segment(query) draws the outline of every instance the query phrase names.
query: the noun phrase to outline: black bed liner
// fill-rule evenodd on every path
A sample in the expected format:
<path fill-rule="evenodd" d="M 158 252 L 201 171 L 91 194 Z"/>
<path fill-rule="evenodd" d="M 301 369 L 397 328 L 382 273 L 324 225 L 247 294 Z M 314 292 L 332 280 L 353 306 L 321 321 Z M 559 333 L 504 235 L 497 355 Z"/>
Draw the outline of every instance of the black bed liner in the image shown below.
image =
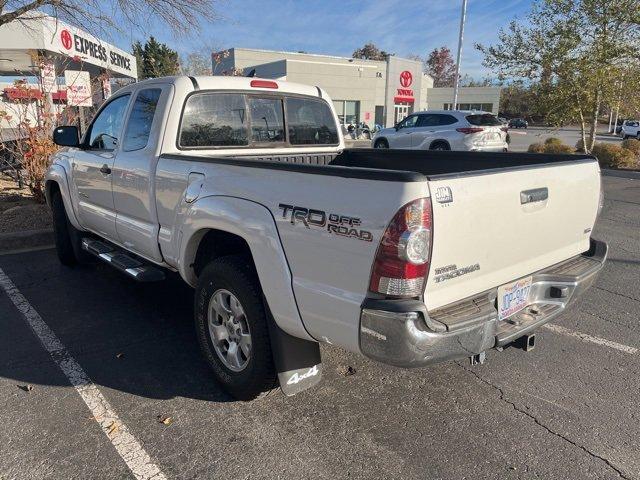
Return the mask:
<path fill-rule="evenodd" d="M 408 150 L 382 149 L 346 149 L 339 153 L 321 154 L 311 151 L 307 153 L 265 155 L 209 156 L 177 154 L 162 154 L 161 158 L 196 162 L 213 163 L 262 169 L 271 169 L 326 176 L 396 182 L 421 182 L 431 178 L 436 178 L 493 173 L 497 170 L 527 168 L 596 161 L 594 157 L 586 155 L 560 155 L 517 153 L 499 153 L 452 151 Z"/>
<path fill-rule="evenodd" d="M 362 149 L 346 149 L 331 161 L 330 165 L 350 167 L 371 168 L 381 170 L 397 170 L 417 172 L 429 177 L 442 176 L 457 176 L 461 174 L 487 172 L 498 169 L 552 165 L 560 163 L 572 163 L 586 161 L 596 161 L 595 157 L 588 155 L 515 153 L 508 152 L 504 153 L 453 151 Z"/>

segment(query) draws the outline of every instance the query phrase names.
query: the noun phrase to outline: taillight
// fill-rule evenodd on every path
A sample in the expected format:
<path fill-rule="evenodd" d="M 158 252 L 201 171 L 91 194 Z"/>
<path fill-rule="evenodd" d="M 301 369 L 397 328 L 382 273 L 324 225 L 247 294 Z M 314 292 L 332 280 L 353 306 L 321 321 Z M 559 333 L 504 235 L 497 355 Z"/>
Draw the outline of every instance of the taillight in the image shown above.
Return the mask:
<path fill-rule="evenodd" d="M 278 89 L 278 85 L 276 82 L 267 80 L 253 80 L 250 82 L 250 86 L 256 88 L 263 88 Z"/>
<path fill-rule="evenodd" d="M 478 133 L 484 131 L 484 129 L 480 127 L 464 127 L 455 129 L 459 132 L 466 134 Z"/>
<path fill-rule="evenodd" d="M 500 130 L 504 132 L 508 132 L 508 127 L 501 127 Z"/>
<path fill-rule="evenodd" d="M 396 297 L 416 297 L 422 293 L 429 266 L 432 236 L 432 214 L 430 198 L 422 198 L 407 204 L 398 211 L 386 229 L 377 251 L 371 275 L 369 290 L 373 292 Z"/>

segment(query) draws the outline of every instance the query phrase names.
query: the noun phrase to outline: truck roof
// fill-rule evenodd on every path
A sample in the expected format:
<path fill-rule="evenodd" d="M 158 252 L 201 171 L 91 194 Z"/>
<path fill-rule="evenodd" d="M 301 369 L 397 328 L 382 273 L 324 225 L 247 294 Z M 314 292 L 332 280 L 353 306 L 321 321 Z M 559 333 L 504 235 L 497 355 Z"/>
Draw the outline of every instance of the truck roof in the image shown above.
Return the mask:
<path fill-rule="evenodd" d="M 157 83 L 170 83 L 176 85 L 183 85 L 187 82 L 192 83 L 202 90 L 252 90 L 270 92 L 290 93 L 304 95 L 329 98 L 327 94 L 319 87 L 312 86 L 280 80 L 251 77 L 225 76 L 175 76 L 171 77 L 163 77 L 145 80 L 131 85 L 134 89 L 145 85 Z M 277 88 L 270 86 L 265 85 L 275 85 Z"/>

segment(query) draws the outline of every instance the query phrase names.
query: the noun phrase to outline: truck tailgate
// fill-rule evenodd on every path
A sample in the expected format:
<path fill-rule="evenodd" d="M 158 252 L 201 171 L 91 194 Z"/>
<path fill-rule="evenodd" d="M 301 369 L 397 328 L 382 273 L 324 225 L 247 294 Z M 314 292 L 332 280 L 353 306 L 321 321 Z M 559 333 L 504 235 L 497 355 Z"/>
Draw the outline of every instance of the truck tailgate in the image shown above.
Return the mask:
<path fill-rule="evenodd" d="M 431 265 L 425 292 L 425 301 L 428 309 L 434 309 L 507 283 L 564 260 L 589 249 L 589 241 L 598 211 L 600 188 L 599 166 L 593 158 L 562 163 L 431 177 L 429 183 L 433 206 L 433 241 Z"/>

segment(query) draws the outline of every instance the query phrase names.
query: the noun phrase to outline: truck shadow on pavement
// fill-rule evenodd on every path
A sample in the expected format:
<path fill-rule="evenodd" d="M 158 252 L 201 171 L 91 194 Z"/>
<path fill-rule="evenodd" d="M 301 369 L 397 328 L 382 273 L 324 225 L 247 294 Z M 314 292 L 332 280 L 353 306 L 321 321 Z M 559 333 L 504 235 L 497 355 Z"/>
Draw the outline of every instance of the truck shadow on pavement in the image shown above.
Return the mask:
<path fill-rule="evenodd" d="M 96 385 L 139 396 L 155 399 L 183 397 L 220 402 L 234 401 L 218 385 L 201 356 L 193 326 L 193 290 L 173 273 L 165 281 L 147 284 L 138 283 L 100 263 L 69 268 L 60 265 L 53 249 L 38 252 L 0 257 L 0 266 L 82 367 Z M 8 333 L 0 343 L 0 376 L 14 380 L 17 385 L 70 385 L 62 373 L 52 375 L 52 361 L 22 316 L 2 292 L 0 296 L 0 328 Z"/>

